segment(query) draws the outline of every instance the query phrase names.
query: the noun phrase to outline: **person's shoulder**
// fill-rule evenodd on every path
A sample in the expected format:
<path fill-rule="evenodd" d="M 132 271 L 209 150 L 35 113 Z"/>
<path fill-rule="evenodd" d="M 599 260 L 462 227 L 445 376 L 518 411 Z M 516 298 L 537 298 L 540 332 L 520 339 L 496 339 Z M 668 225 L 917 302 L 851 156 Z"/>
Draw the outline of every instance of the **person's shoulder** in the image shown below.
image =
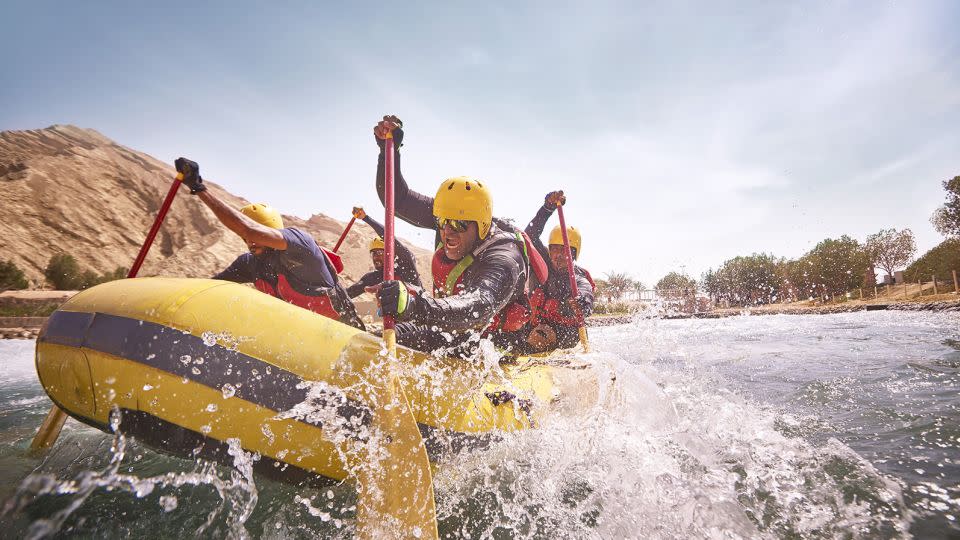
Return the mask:
<path fill-rule="evenodd" d="M 253 264 L 256 260 L 254 254 L 248 251 L 243 253 L 236 257 L 236 258 L 232 264 L 234 265 L 245 264 Z"/>
<path fill-rule="evenodd" d="M 291 227 L 280 229 L 280 231 L 287 243 L 287 250 L 302 250 L 311 253 L 319 253 L 319 247 L 313 237 L 308 233 L 299 229 Z"/>
<path fill-rule="evenodd" d="M 522 261 L 523 257 L 523 248 L 514 240 L 513 242 L 506 234 L 502 237 L 497 239 L 485 249 L 482 250 L 476 258 L 480 260 L 488 260 L 492 261 L 499 260 Z"/>

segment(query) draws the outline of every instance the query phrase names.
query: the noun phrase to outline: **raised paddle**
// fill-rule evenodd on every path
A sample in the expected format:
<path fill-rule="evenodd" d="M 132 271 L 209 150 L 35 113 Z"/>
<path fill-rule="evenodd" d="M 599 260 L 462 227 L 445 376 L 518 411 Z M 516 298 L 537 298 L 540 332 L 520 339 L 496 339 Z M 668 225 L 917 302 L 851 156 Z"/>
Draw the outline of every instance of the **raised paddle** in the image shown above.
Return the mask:
<path fill-rule="evenodd" d="M 388 367 L 389 379 L 385 388 L 386 394 L 383 400 L 388 406 L 382 406 L 374 413 L 374 425 L 387 436 L 377 456 L 367 456 L 367 467 L 362 471 L 358 489 L 357 522 L 358 538 L 369 539 L 390 537 L 407 538 L 438 539 L 438 534 L 431 468 L 421 434 L 407 397 L 392 367 Z M 385 172 L 384 281 L 394 280 L 394 143 L 391 132 L 385 140 Z M 385 315 L 383 335 L 389 363 L 397 362 L 397 352 L 394 317 Z"/>
<path fill-rule="evenodd" d="M 558 200 L 557 209 L 566 256 L 569 282 L 571 291 L 571 304 L 578 321 L 578 328 L 580 340 L 583 346 L 584 352 L 589 352 L 587 333 L 582 310 L 577 302 L 578 294 L 578 288 L 575 275 L 573 259 L 566 226 L 562 204 Z"/>
<path fill-rule="evenodd" d="M 337 254 L 339 248 L 343 242 L 354 223 L 356 219 L 355 215 L 350 220 L 344 229 L 342 233 L 334 247 L 332 251 Z"/>
<path fill-rule="evenodd" d="M 139 251 L 137 256 L 127 275 L 127 278 L 135 278 L 151 246 L 183 180 L 183 174 L 178 172 L 166 196 L 147 236 Z M 31 443 L 31 450 L 40 450 L 45 449 L 53 445 L 59 436 L 67 416 L 60 408 L 54 405 L 49 412 Z"/>

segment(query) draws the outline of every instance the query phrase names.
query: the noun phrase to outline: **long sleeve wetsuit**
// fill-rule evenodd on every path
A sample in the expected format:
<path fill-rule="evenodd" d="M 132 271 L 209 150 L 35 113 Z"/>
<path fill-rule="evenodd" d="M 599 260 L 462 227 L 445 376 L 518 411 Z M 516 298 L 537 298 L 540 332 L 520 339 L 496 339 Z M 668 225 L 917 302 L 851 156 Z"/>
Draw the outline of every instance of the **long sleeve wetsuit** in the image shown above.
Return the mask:
<path fill-rule="evenodd" d="M 409 249 L 400 242 L 395 241 L 395 278 L 422 290 L 422 283 L 417 269 L 415 256 Z M 347 288 L 350 298 L 355 298 L 364 292 L 365 287 L 375 285 L 383 281 L 383 272 L 375 270 L 363 275 L 359 281 Z M 366 214 L 363 219 L 377 234 L 380 238 L 384 238 L 384 226 Z"/>
<path fill-rule="evenodd" d="M 512 302 L 526 303 L 527 264 L 521 249 L 513 239 L 515 228 L 500 220 L 495 220 L 487 237 L 474 252 L 474 260 L 463 273 L 463 292 L 453 296 L 435 299 L 421 294 L 416 301 L 416 312 L 411 321 L 397 325 L 398 342 L 422 350 L 433 350 L 439 347 L 454 346 L 466 341 L 472 333 L 483 331 L 495 316 Z M 415 226 L 436 231 L 433 213 L 433 198 L 410 189 L 401 172 L 400 150 L 395 149 L 394 197 L 396 216 Z M 529 331 L 525 328 L 513 333 L 495 332 L 491 337 L 498 346 L 509 347 Z M 378 194 L 384 201 L 384 144 L 378 140 L 380 147 L 376 183 Z"/>
<path fill-rule="evenodd" d="M 550 263 L 548 280 L 539 287 L 545 298 L 558 300 L 560 305 L 560 314 L 569 318 L 574 318 L 575 314 L 567 303 L 571 295 L 568 275 L 566 269 L 556 270 Z M 530 238 L 532 243 L 545 260 L 549 260 L 549 251 L 540 239 L 547 222 L 556 208 L 545 204 L 541 206 L 537 213 L 524 230 Z M 587 276 L 587 271 L 574 263 L 574 274 L 576 278 L 578 293 L 577 302 L 585 318 L 591 314 L 594 301 L 594 288 Z M 579 340 L 578 327 L 559 323 L 548 319 L 541 319 L 539 323 L 548 324 L 553 328 L 557 335 L 558 347 L 567 348 L 575 346 Z"/>

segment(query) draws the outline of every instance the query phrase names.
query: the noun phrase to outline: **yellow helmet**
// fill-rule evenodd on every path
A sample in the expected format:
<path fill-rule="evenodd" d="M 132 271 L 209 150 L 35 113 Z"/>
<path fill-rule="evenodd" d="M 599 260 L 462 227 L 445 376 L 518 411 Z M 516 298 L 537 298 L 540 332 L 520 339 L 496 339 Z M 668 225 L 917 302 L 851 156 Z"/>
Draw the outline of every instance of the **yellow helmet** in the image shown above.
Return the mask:
<path fill-rule="evenodd" d="M 570 245 L 575 251 L 573 255 L 576 259 L 580 253 L 581 243 L 581 235 L 578 229 L 568 225 L 567 230 L 568 238 Z M 562 231 L 561 227 L 558 224 L 551 232 L 549 238 L 549 245 L 564 245 Z"/>
<path fill-rule="evenodd" d="M 433 206 L 433 214 L 436 218 L 474 221 L 478 223 L 479 238 L 483 239 L 488 235 L 492 222 L 492 199 L 490 193 L 484 184 L 473 177 L 450 177 L 442 183 L 437 192 Z"/>
<path fill-rule="evenodd" d="M 266 204 L 258 203 L 253 203 L 245 206 L 240 209 L 241 213 L 262 225 L 275 229 L 281 229 L 284 227 L 280 213 L 275 209 Z"/>
<path fill-rule="evenodd" d="M 383 239 L 379 237 L 374 237 L 369 244 L 369 251 L 380 250 L 386 249 L 385 247 Z"/>

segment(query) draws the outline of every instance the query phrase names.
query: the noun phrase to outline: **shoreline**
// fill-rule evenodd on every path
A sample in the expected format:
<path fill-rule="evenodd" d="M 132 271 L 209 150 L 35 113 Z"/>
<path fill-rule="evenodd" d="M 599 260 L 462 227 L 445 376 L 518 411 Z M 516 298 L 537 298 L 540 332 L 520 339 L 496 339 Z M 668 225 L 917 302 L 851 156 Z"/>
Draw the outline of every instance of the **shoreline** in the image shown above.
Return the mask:
<path fill-rule="evenodd" d="M 960 312 L 960 300 L 939 300 L 941 301 L 918 302 L 914 301 L 882 303 L 847 303 L 832 305 L 808 306 L 771 305 L 748 308 L 724 308 L 698 313 L 661 313 L 654 317 L 667 320 L 680 319 L 716 319 L 737 316 L 790 315 L 821 315 L 873 311 L 913 311 Z M 587 327 L 599 327 L 626 324 L 632 321 L 638 314 L 632 314 L 593 316 L 587 319 Z"/>

